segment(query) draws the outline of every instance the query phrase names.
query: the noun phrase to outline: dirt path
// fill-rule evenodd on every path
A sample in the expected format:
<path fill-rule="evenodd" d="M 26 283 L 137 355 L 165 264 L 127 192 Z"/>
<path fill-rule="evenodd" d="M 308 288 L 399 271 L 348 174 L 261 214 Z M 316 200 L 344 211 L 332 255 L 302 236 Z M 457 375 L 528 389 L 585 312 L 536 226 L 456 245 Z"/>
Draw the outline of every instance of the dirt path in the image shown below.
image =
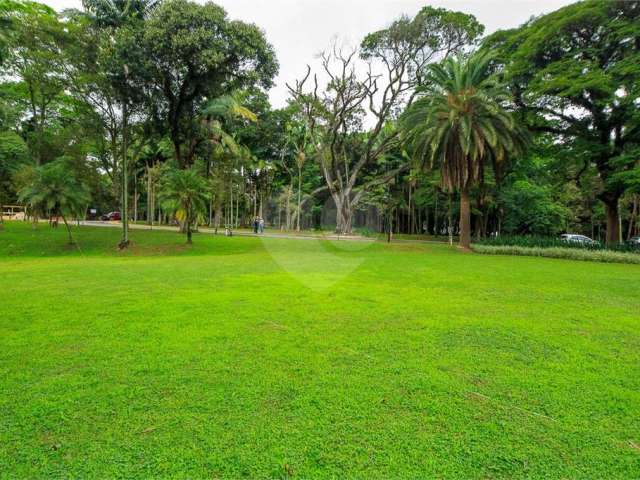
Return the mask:
<path fill-rule="evenodd" d="M 261 234 L 255 234 L 251 232 L 234 230 L 233 233 L 234 236 L 274 238 L 304 240 L 324 240 L 347 241 L 371 242 L 376 241 L 382 242 L 386 240 L 358 236 L 345 236 L 333 234 L 319 235 L 304 234 L 272 233 L 268 232 Z M 177 232 L 179 228 L 165 225 L 155 225 L 152 227 L 148 225 L 136 224 L 130 223 L 130 229 L 134 230 L 151 230 L 170 231 Z M 92 221 L 81 221 L 81 225 L 110 228 L 121 228 L 120 222 Z M 393 239 L 392 243 L 441 244 L 445 242 L 429 240 Z M 197 230 L 200 233 L 216 235 L 215 230 L 211 228 L 201 227 Z M 217 235 L 224 235 L 224 229 L 218 229 Z"/>

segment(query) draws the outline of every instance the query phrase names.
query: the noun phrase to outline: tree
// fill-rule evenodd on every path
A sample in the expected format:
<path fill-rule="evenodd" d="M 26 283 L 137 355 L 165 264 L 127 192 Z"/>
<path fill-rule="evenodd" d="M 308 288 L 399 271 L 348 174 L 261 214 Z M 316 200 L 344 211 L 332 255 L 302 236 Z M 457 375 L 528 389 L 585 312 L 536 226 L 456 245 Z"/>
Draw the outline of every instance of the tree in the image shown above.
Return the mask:
<path fill-rule="evenodd" d="M 54 10 L 44 5 L 34 2 L 16 3 L 11 18 L 14 32 L 9 37 L 8 48 L 7 73 L 20 79 L 26 87 L 26 91 L 29 110 L 29 122 L 31 126 L 28 137 L 34 159 L 38 165 L 43 163 L 46 155 L 45 130 L 50 121 L 51 109 L 64 90 L 64 79 L 61 65 L 62 49 L 67 36 L 63 23 L 59 21 Z"/>
<path fill-rule="evenodd" d="M 389 168 L 384 161 L 385 154 L 399 145 L 400 132 L 392 126 L 399 110 L 412 102 L 416 88 L 422 81 L 423 70 L 429 63 L 441 60 L 471 44 L 482 33 L 483 28 L 472 15 L 425 6 L 413 19 L 402 17 L 383 30 L 369 34 L 363 41 L 359 50 L 344 51 L 336 46 L 321 55 L 322 74 L 330 79 L 325 89 L 320 89 L 317 75 L 312 76 L 310 66 L 303 79 L 287 87 L 306 119 L 315 149 L 315 157 L 320 166 L 328 189 L 336 206 L 337 231 L 346 234 L 351 232 L 354 211 L 370 189 L 387 182 L 409 167 L 406 163 Z M 367 114 L 374 122 L 373 127 L 363 134 L 362 130 Z M 356 68 L 358 55 L 366 63 L 362 69 Z M 357 70 L 365 70 L 365 74 L 359 74 Z"/>
<path fill-rule="evenodd" d="M 168 172 L 162 182 L 159 197 L 164 209 L 173 213 L 178 221 L 184 225 L 187 238 L 187 243 L 192 244 L 192 226 L 197 224 L 198 220 L 205 214 L 209 201 L 207 194 L 207 184 L 204 178 L 194 169 L 174 169 Z"/>
<path fill-rule="evenodd" d="M 219 97 L 243 88 L 258 85 L 268 89 L 277 70 L 277 64 L 273 50 L 258 27 L 238 21 L 229 20 L 224 9 L 210 2 L 202 5 L 185 0 L 167 0 L 152 12 L 142 31 L 123 38 L 120 54 L 130 56 L 137 52 L 137 62 L 130 65 L 132 83 L 140 85 L 153 100 L 151 107 L 153 113 L 163 120 L 174 146 L 177 163 L 182 168 L 192 165 L 199 144 L 205 140 L 201 135 L 197 119 L 206 99 Z"/>
<path fill-rule="evenodd" d="M 161 0 L 82 0 L 85 11 L 83 16 L 89 19 L 89 24 L 76 29 L 73 42 L 76 48 L 70 51 L 67 73 L 76 94 L 94 107 L 102 119 L 111 141 L 111 169 L 106 169 L 111 175 L 114 187 L 117 193 L 118 182 L 114 181 L 118 168 L 118 159 L 120 157 L 122 213 L 122 238 L 119 244 L 120 249 L 129 246 L 129 221 L 128 192 L 129 178 L 128 169 L 129 119 L 133 105 L 140 102 L 140 91 L 133 89 L 129 81 L 129 64 L 136 64 L 141 60 L 135 57 L 136 49 L 132 49 L 134 55 L 122 55 L 120 43 L 125 43 L 122 39 L 130 39 L 133 32 L 139 31 L 144 21 L 159 4 Z M 121 154 L 118 155 L 118 133 L 121 137 Z M 117 36 L 118 31 L 124 31 L 123 35 Z"/>
<path fill-rule="evenodd" d="M 0 0 L 0 65 L 1 67 L 7 57 L 9 45 L 11 41 L 11 37 L 15 32 L 15 23 L 14 18 L 16 10 L 24 8 L 23 6 L 12 0 Z"/>
<path fill-rule="evenodd" d="M 471 232 L 470 227 L 470 188 L 483 179 L 485 164 L 491 163 L 497 166 L 510 155 L 522 152 L 527 142 L 526 134 L 505 107 L 510 98 L 508 92 L 495 76 L 490 74 L 490 56 L 486 54 L 477 54 L 468 58 L 460 57 L 447 59 L 442 64 L 430 65 L 423 96 L 410 107 L 403 118 L 403 126 L 417 156 L 428 160 L 432 166 L 437 162 L 441 171 L 443 185 L 449 191 L 460 190 L 460 247 L 470 249 Z"/>
<path fill-rule="evenodd" d="M 13 132 L 7 131 L 5 132 L 0 132 L 0 229 L 2 228 L 3 220 L 3 204 L 6 200 L 14 197 L 15 193 L 13 182 L 13 176 L 19 169 L 29 163 L 30 158 L 28 149 L 23 139 Z"/>
<path fill-rule="evenodd" d="M 83 7 L 92 17 L 93 22 L 101 28 L 118 28 L 132 21 L 143 20 L 149 16 L 153 10 L 159 6 L 162 0 L 83 0 Z"/>
<path fill-rule="evenodd" d="M 61 217 L 67 229 L 70 244 L 74 244 L 71 231 L 67 218 L 73 216 L 83 216 L 90 199 L 87 188 L 78 181 L 64 158 L 63 158 L 39 167 L 35 171 L 35 175 L 31 182 L 18 193 L 20 201 L 25 202 L 34 216 L 50 216 Z"/>
<path fill-rule="evenodd" d="M 499 59 L 518 105 L 534 130 L 552 133 L 561 141 L 570 141 L 583 152 L 584 172 L 591 163 L 596 166 L 600 179 L 598 198 L 604 203 L 607 220 L 607 244 L 617 243 L 620 239 L 618 203 L 625 190 L 625 185 L 616 174 L 634 168 L 634 158 L 625 157 L 627 161 L 622 160 L 628 147 L 640 139 L 640 114 L 637 109 L 640 93 L 640 2 L 636 0 L 590 0 L 576 3 L 530 21 L 518 29 L 497 32 L 486 40 L 484 47 L 500 51 Z"/>
<path fill-rule="evenodd" d="M 556 235 L 561 232 L 569 215 L 568 209 L 555 200 L 548 186 L 535 184 L 525 179 L 515 181 L 501 192 L 500 199 L 501 203 L 505 208 L 505 216 L 503 226 L 505 232 L 513 234 Z"/>

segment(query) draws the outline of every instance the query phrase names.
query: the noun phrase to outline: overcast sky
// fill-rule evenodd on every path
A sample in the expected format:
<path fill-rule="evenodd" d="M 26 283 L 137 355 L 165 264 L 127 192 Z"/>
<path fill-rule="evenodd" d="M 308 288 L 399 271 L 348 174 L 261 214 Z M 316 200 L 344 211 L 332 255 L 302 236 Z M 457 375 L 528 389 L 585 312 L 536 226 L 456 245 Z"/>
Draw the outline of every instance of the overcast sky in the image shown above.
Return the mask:
<path fill-rule="evenodd" d="M 423 6 L 429 5 L 472 13 L 486 28 L 487 33 L 500 29 L 518 26 L 532 16 L 550 12 L 574 1 L 572 0 L 214 0 L 227 10 L 231 18 L 255 23 L 264 30 L 269 41 L 275 47 L 281 71 L 276 79 L 276 85 L 270 93 L 271 101 L 275 107 L 283 106 L 287 97 L 285 82 L 291 82 L 305 73 L 307 63 L 312 63 L 316 54 L 328 46 L 332 38 L 337 37 L 342 41 L 356 45 L 368 33 L 383 28 L 403 13 L 413 15 Z M 81 8 L 81 0 L 39 0 L 59 10 L 72 7 Z"/>

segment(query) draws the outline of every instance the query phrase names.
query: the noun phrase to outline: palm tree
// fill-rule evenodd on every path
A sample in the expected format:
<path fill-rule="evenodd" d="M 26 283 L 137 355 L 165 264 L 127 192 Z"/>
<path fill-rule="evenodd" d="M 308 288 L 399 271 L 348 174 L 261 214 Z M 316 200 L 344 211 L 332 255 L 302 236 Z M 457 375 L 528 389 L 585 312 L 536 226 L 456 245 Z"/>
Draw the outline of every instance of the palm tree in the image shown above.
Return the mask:
<path fill-rule="evenodd" d="M 232 95 L 223 95 L 213 99 L 206 105 L 201 114 L 202 124 L 204 128 L 203 134 L 207 137 L 211 144 L 215 146 L 220 146 L 226 149 L 233 155 L 239 155 L 240 151 L 240 147 L 233 137 L 233 136 L 227 133 L 223 124 L 226 121 L 239 120 L 245 120 L 251 122 L 257 122 L 257 115 L 244 106 Z"/>
<path fill-rule="evenodd" d="M 207 209 L 209 199 L 207 193 L 208 186 L 206 181 L 194 168 L 189 169 L 174 169 L 170 170 L 163 180 L 160 189 L 159 197 L 164 209 L 173 213 L 178 221 L 184 225 L 187 236 L 187 243 L 192 244 L 192 226 L 198 222 L 204 215 Z"/>
<path fill-rule="evenodd" d="M 148 17 L 154 9 L 158 7 L 162 0 L 83 0 L 82 3 L 85 10 L 100 27 L 118 27 L 123 25 L 132 20 L 142 20 Z"/>
<path fill-rule="evenodd" d="M 64 223 L 67 229 L 70 244 L 74 244 L 70 227 L 67 221 L 67 217 L 74 216 L 78 217 L 83 216 L 86 208 L 90 201 L 90 196 L 86 187 L 77 180 L 64 161 L 62 159 L 47 164 L 36 169 L 33 181 L 19 191 L 19 199 L 26 204 L 34 216 L 62 217 Z"/>
<path fill-rule="evenodd" d="M 469 57 L 449 58 L 441 64 L 429 66 L 423 94 L 407 111 L 402 118 L 402 125 L 417 157 L 429 161 L 432 167 L 437 162 L 440 166 L 443 186 L 449 191 L 460 190 L 460 248 L 470 249 L 470 205 L 469 192 L 471 187 L 483 179 L 485 164 L 492 163 L 496 169 L 508 156 L 522 153 L 528 144 L 528 133 L 517 124 L 512 115 L 504 108 L 510 99 L 509 92 L 490 71 L 491 54 L 479 53 Z"/>

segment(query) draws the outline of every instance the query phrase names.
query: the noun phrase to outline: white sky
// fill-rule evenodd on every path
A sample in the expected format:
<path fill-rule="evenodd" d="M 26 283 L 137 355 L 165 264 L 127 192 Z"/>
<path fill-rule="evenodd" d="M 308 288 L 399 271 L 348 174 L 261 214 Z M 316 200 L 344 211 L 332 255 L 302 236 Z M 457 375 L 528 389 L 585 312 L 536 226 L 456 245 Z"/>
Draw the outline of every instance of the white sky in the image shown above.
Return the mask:
<path fill-rule="evenodd" d="M 270 93 L 271 101 L 274 107 L 284 106 L 288 95 L 285 82 L 292 83 L 306 72 L 306 63 L 313 63 L 315 55 L 329 45 L 332 38 L 336 37 L 355 46 L 368 33 L 385 27 L 403 13 L 413 15 L 423 6 L 430 5 L 473 14 L 486 28 L 485 32 L 490 33 L 498 29 L 516 27 L 532 16 L 552 11 L 573 2 L 573 0 L 215 0 L 224 7 L 232 18 L 255 23 L 265 31 L 268 40 L 274 46 L 280 65 L 280 72 Z M 81 8 L 81 0 L 39 0 L 59 10 L 72 7 Z"/>

